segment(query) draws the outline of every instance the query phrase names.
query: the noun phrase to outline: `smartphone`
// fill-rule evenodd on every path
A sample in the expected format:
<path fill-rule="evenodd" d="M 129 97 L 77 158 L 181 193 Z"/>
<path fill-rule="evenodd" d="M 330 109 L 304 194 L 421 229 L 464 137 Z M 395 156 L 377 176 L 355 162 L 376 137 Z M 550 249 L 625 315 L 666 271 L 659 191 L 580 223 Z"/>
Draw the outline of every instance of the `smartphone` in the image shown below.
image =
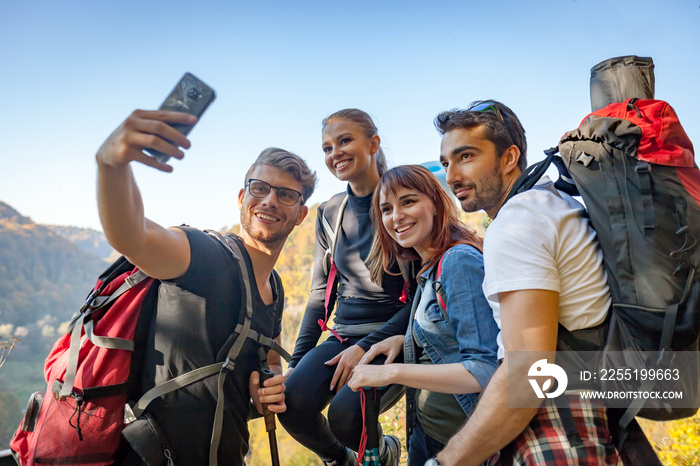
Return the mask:
<path fill-rule="evenodd" d="M 164 110 L 183 112 L 195 115 L 199 119 L 216 97 L 215 91 L 210 87 L 192 74 L 187 71 L 175 87 L 162 104 L 159 109 Z M 165 163 L 170 157 L 170 156 L 154 149 L 144 149 L 147 153 L 161 163 Z M 195 125 L 175 124 L 170 125 L 184 135 L 188 135 Z"/>

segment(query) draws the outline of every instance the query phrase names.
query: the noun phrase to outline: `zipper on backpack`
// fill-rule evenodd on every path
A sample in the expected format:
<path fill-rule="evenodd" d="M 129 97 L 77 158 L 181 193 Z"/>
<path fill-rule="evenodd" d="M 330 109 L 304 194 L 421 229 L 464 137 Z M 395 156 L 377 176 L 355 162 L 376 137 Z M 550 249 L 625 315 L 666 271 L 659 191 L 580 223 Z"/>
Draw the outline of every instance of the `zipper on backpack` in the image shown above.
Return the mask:
<path fill-rule="evenodd" d="M 631 309 L 647 311 L 647 312 L 662 313 L 666 312 L 666 308 L 652 308 L 639 305 L 619 303 L 613 303 L 613 308 L 627 308 Z"/>

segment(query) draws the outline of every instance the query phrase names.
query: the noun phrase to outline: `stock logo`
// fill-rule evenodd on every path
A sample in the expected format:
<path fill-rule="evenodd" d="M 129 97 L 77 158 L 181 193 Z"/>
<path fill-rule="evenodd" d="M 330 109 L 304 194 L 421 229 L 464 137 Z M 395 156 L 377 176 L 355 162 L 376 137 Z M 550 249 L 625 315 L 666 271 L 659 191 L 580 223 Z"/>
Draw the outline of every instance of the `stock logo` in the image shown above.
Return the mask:
<path fill-rule="evenodd" d="M 542 359 L 533 363 L 528 372 L 528 379 L 537 397 L 542 399 L 546 398 L 554 398 L 559 396 L 564 393 L 568 383 L 568 378 L 566 372 L 558 365 L 548 363 L 546 359 Z M 553 379 L 557 380 L 557 386 L 556 390 L 550 393 L 544 393 L 552 387 Z M 544 382 L 540 387 L 538 380 L 532 377 L 548 377 Z"/>

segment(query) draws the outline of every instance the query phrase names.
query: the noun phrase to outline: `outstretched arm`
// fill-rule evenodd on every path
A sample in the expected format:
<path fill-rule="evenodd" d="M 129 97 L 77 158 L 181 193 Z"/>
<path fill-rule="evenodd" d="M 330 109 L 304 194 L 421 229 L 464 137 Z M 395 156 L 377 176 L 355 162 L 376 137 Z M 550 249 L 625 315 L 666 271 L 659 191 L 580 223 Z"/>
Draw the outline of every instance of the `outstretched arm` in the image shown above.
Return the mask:
<path fill-rule="evenodd" d="M 352 377 L 347 384 L 354 391 L 358 391 L 364 387 L 381 387 L 391 384 L 398 384 L 414 388 L 450 394 L 473 393 L 482 391 L 482 387 L 473 375 L 460 363 L 430 365 L 416 364 L 359 365 L 354 369 Z"/>
<path fill-rule="evenodd" d="M 197 117 L 180 112 L 136 110 L 113 132 L 100 148 L 96 156 L 98 171 L 97 195 L 100 218 L 106 237 L 111 245 L 151 277 L 162 279 L 172 279 L 183 275 L 189 266 L 190 254 L 189 244 L 185 233 L 177 229 L 169 230 L 145 218 L 142 199 L 129 163 L 135 161 L 166 172 L 173 171 L 171 166 L 159 162 L 142 152 L 146 148 L 153 148 L 181 160 L 185 154 L 178 147 L 189 148 L 190 144 L 186 137 L 171 127 L 169 123 L 193 124 Z"/>

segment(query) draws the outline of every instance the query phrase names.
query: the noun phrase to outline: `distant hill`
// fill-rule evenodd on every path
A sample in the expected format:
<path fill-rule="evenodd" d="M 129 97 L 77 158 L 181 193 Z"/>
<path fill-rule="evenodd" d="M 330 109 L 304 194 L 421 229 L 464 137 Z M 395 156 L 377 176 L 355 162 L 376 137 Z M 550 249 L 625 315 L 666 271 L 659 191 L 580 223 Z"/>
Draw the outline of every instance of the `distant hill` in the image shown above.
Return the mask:
<path fill-rule="evenodd" d="M 103 251 L 98 254 L 88 252 L 65 238 L 48 227 L 38 225 L 29 218 L 22 215 L 9 205 L 0 202 L 0 322 L 6 333 L 8 324 L 14 327 L 28 327 L 36 324 L 49 316 L 60 323 L 69 319 L 81 304 L 90 288 L 94 285 L 95 278 L 105 267 Z"/>
<path fill-rule="evenodd" d="M 119 254 L 110 246 L 102 232 L 90 229 L 67 226 L 49 225 L 45 225 L 45 227 L 79 247 L 85 251 L 102 259 L 107 262 L 111 263 L 119 257 Z"/>
<path fill-rule="evenodd" d="M 23 216 L 10 206 L 0 201 L 0 222 L 4 221 L 9 224 L 12 223 L 20 224 L 21 225 L 33 223 L 29 218 Z"/>

